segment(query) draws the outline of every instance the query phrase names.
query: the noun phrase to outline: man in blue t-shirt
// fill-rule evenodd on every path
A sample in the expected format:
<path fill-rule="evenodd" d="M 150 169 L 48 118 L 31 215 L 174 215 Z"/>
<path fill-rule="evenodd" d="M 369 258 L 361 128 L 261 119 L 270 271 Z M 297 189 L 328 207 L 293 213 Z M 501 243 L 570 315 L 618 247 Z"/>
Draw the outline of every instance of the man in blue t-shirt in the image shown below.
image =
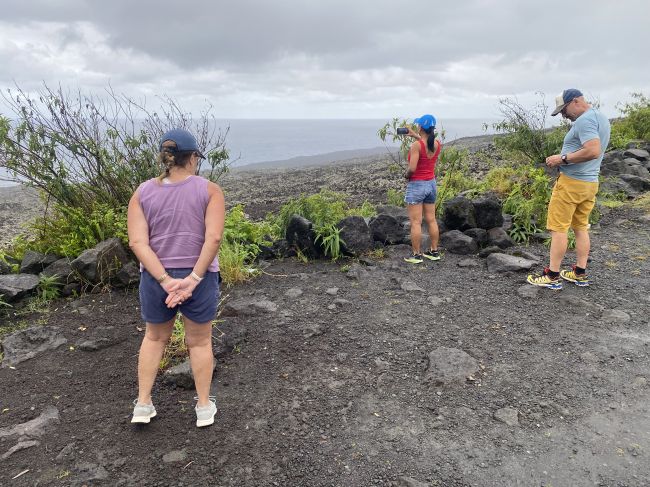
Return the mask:
<path fill-rule="evenodd" d="M 598 179 L 601 162 L 610 139 L 610 123 L 606 117 L 586 102 L 581 92 L 576 89 L 568 89 L 556 98 L 556 108 L 552 113 L 553 117 L 559 113 L 574 123 L 564 139 L 561 154 L 552 155 L 546 158 L 547 167 L 559 167 L 560 173 L 553 190 L 548 209 L 547 228 L 551 233 L 550 265 L 539 275 L 529 275 L 526 281 L 531 284 L 557 290 L 562 288 L 560 277 L 579 286 L 589 286 L 589 281 L 586 275 L 586 268 L 590 248 L 589 227 L 589 216 L 595 204 L 598 187 Z M 561 264 L 567 249 L 568 240 L 567 233 L 569 228 L 573 228 L 575 234 L 577 263 L 572 266 L 572 270 L 560 270 Z"/>

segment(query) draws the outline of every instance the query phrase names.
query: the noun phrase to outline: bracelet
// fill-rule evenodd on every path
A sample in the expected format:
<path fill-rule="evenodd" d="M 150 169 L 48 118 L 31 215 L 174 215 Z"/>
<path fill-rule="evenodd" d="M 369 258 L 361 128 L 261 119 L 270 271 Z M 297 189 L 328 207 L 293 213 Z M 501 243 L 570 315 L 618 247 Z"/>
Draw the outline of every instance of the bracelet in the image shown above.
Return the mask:
<path fill-rule="evenodd" d="M 193 270 L 190 274 L 190 277 L 194 280 L 198 282 L 201 282 L 203 278 L 199 276 Z"/>
<path fill-rule="evenodd" d="M 166 272 L 165 272 L 156 280 L 160 283 L 164 282 L 167 277 L 169 277 L 169 274 Z"/>

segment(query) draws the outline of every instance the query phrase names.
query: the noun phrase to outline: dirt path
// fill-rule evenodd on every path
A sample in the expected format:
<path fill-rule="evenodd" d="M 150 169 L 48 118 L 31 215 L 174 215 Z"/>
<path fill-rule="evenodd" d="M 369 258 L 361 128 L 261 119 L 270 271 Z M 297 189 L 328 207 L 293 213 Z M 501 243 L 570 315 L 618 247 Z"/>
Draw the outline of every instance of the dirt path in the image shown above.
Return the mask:
<path fill-rule="evenodd" d="M 128 419 L 136 389 L 136 356 L 142 333 L 135 292 L 86 296 L 74 302 L 60 301 L 48 314 L 28 319 L 61 328 L 68 342 L 60 348 L 12 368 L 0 368 L 0 430 L 38 417 L 49 405 L 57 408 L 61 419 L 32 446 L 0 461 L 0 485 L 88 485 L 351 486 L 392 485 L 425 486 L 647 486 L 650 475 L 650 388 L 649 226 L 639 210 L 628 209 L 607 214 L 594 234 L 591 274 L 596 284 L 588 288 L 566 286 L 560 293 L 523 286 L 523 275 L 490 275 L 483 259 L 473 258 L 475 268 L 465 257 L 447 253 L 442 261 L 414 267 L 401 263 L 406 247 L 394 247 L 372 266 L 323 262 L 306 265 L 290 260 L 274 262 L 259 279 L 226 292 L 229 300 L 267 300 L 277 304 L 277 311 L 225 318 L 218 327 L 230 336 L 246 336 L 235 352 L 219 360 L 214 385 L 220 409 L 215 426 L 202 430 L 194 428 L 192 393 L 157 382 L 154 399 L 159 415 L 145 428 L 133 428 Z M 476 373 L 441 385 L 430 377 L 429 354 L 444 358 L 447 349 L 461 350 L 477 361 Z M 99 335 L 116 344 L 95 352 L 80 351 L 79 342 Z M 13 447 L 18 439 L 0 435 L 0 456 Z M 534 247 L 526 250 L 545 257 L 546 248 Z M 460 365 L 452 361 L 445 366 L 454 373 Z M 423 289 L 408 291 L 412 283 Z"/>

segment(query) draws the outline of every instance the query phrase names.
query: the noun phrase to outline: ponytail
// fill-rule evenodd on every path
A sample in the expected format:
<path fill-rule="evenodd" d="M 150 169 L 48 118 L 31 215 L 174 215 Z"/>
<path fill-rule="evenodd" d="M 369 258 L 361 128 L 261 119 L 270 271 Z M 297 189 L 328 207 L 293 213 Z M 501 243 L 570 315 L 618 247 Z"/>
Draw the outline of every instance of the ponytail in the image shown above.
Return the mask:
<path fill-rule="evenodd" d="M 160 181 L 169 176 L 171 169 L 175 166 L 185 167 L 189 161 L 192 152 L 178 152 L 176 148 L 176 143 L 172 141 L 165 141 L 161 150 L 158 155 L 156 161 L 159 166 L 165 170 L 158 178 Z"/>
<path fill-rule="evenodd" d="M 436 126 L 433 126 L 428 129 L 424 130 L 424 131 L 427 135 L 427 147 L 429 152 L 435 152 L 435 139 L 436 135 L 434 130 Z"/>

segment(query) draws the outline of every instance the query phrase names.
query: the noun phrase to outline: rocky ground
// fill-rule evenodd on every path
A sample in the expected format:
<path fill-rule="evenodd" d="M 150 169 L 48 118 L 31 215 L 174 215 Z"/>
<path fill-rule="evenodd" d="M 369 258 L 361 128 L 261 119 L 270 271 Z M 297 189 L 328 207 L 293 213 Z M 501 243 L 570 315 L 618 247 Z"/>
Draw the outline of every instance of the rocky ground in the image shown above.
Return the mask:
<path fill-rule="evenodd" d="M 650 229 L 647 210 L 627 206 L 607 213 L 593 233 L 592 287 L 578 288 L 569 283 L 558 293 L 524 284 L 525 274 L 491 274 L 484 259 L 445 253 L 441 261 L 414 266 L 401 261 L 410 249 L 404 246 L 389 247 L 384 255 L 356 261 L 301 263 L 293 259 L 271 262 L 260 277 L 224 292 L 223 312 L 215 330 L 215 345 L 235 348 L 218 359 L 214 387 L 220 411 L 212 428 L 195 429 L 192 393 L 158 381 L 153 394 L 159 416 L 143 429 L 130 425 L 131 400 L 135 397 L 137 351 L 143 333 L 135 290 L 58 301 L 47 311 L 5 318 L 4 326 L 45 325 L 61 346 L 11 367 L 0 367 L 0 485 L 44 485 L 395 486 L 586 486 L 647 487 L 650 476 L 650 386 L 650 302 L 647 276 L 650 271 Z M 240 199 L 254 216 L 274 207 L 286 196 L 327 186 L 363 199 L 368 194 L 385 197 L 383 177 L 374 168 L 369 164 L 251 174 L 223 182 L 230 201 Z M 548 250 L 540 245 L 525 249 L 544 261 Z"/>

